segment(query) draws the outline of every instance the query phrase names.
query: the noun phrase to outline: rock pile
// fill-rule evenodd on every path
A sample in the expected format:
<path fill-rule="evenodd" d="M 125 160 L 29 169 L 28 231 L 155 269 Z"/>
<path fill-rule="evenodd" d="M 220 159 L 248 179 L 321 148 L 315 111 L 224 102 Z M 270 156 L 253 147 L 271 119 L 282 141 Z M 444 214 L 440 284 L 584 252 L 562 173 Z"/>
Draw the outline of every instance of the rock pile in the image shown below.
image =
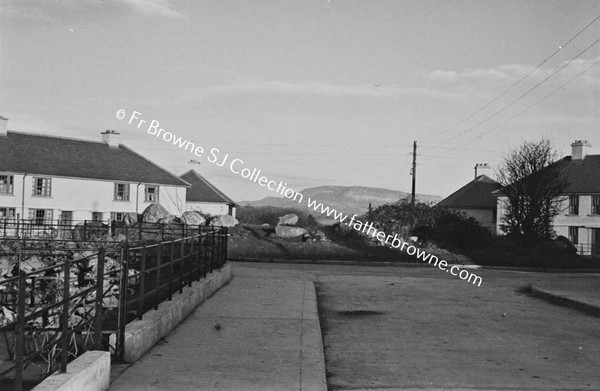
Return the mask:
<path fill-rule="evenodd" d="M 303 228 L 294 226 L 298 221 L 298 216 L 294 214 L 288 214 L 279 218 L 279 222 L 275 228 L 275 232 L 278 237 L 284 238 L 288 239 L 295 238 L 301 239 L 307 232 L 307 230 Z"/>
<path fill-rule="evenodd" d="M 218 215 L 211 220 L 210 223 L 212 226 L 227 227 L 233 227 L 237 225 L 239 223 L 237 219 L 230 215 Z"/>

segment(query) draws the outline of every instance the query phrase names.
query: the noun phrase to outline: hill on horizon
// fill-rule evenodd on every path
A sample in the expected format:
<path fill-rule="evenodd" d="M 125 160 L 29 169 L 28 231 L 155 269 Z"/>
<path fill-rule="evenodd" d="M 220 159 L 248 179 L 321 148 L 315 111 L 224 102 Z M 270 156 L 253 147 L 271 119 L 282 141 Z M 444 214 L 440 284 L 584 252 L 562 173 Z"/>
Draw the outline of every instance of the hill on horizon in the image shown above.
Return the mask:
<path fill-rule="evenodd" d="M 304 197 L 302 204 L 283 197 L 266 197 L 260 200 L 250 201 L 242 201 L 237 204 L 244 206 L 264 206 L 287 207 L 294 207 L 302 210 L 306 210 L 317 216 L 322 216 L 320 213 L 308 208 L 307 199 L 317 200 L 325 205 L 345 213 L 354 214 L 360 214 L 368 212 L 369 202 L 375 208 L 381 205 L 395 202 L 403 198 L 410 197 L 409 193 L 395 190 L 358 186 L 321 186 L 317 187 L 309 188 L 299 191 Z M 437 203 L 443 198 L 436 195 L 416 194 L 417 201 L 428 203 Z"/>

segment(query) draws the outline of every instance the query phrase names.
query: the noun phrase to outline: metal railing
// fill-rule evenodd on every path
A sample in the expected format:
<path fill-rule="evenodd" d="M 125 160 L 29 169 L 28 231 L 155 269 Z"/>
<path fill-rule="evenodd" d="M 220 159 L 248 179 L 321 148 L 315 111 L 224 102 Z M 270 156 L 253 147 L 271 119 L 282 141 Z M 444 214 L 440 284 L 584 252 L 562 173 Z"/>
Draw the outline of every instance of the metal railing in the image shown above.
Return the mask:
<path fill-rule="evenodd" d="M 576 245 L 577 251 L 578 254 L 584 256 L 600 257 L 600 245 L 599 245 L 592 243 L 581 243 Z"/>
<path fill-rule="evenodd" d="M 0 281 L 0 333 L 3 334 L 4 343 L 0 349 L 0 376 L 13 381 L 15 390 L 21 390 L 25 380 L 38 382 L 55 371 L 66 372 L 68 362 L 86 350 L 102 348 L 103 288 L 105 277 L 104 273 L 105 253 L 101 248 L 97 253 L 76 259 L 68 255 L 62 256 L 60 261 L 41 268 L 37 255 L 24 252 L 14 253 L 2 252 L 2 258 L 15 257 L 17 261 L 13 276 Z M 27 373 L 30 379 L 24 379 L 24 374 L 29 366 L 38 370 L 29 369 Z M 22 269 L 33 269 L 27 272 Z M 90 264 L 96 265 L 90 269 Z"/>
<path fill-rule="evenodd" d="M 182 292 L 184 286 L 191 286 L 194 281 L 198 281 L 214 270 L 221 268 L 227 260 L 227 243 L 228 229 L 215 227 L 204 229 L 200 228 L 195 235 L 158 243 L 141 246 L 126 246 L 123 251 L 124 258 L 119 300 L 119 322 L 116 346 L 117 359 L 122 360 L 124 355 L 124 348 L 125 328 L 126 324 L 135 319 L 142 319 L 144 313 L 152 309 L 157 309 L 159 304 L 166 300 L 171 300 L 175 292 Z"/>
<path fill-rule="evenodd" d="M 61 220 L 23 219 L 2 219 L 0 222 L 0 238 L 19 238 L 32 239 L 36 238 L 49 239 L 76 240 L 84 240 L 96 236 L 109 235 L 109 225 L 102 222 L 87 220 L 75 221 Z"/>
<path fill-rule="evenodd" d="M 21 240 L 4 240 L 4 247 L 0 249 L 0 261 L 8 260 L 13 269 L 7 273 L 5 265 L 0 281 L 0 367 L 0 388 L 4 389 L 7 379 L 18 390 L 38 382 L 58 369 L 65 372 L 67 362 L 90 348 L 112 351 L 116 360 L 123 360 L 126 324 L 135 319 L 141 319 L 146 312 L 158 307 L 160 302 L 172 299 L 173 295 L 214 270 L 221 268 L 227 261 L 227 228 L 207 227 L 193 230 L 193 235 L 173 239 L 158 243 L 139 245 L 129 243 L 111 244 L 106 248 L 68 248 L 67 241 Z M 74 260 L 74 251 L 83 254 Z M 110 337 L 111 333 L 117 336 L 113 341 Z M 40 368 L 32 372 L 31 368 Z"/>
<path fill-rule="evenodd" d="M 74 221 L 60 220 L 50 221 L 19 219 L 1 219 L 0 224 L 0 238 L 11 238 L 48 240 L 89 241 L 125 241 L 129 242 L 150 241 L 162 241 L 194 235 L 200 226 L 191 226 L 180 223 L 160 223 L 138 222 L 128 225 L 121 221 L 112 221 L 104 222 L 88 220 Z"/>

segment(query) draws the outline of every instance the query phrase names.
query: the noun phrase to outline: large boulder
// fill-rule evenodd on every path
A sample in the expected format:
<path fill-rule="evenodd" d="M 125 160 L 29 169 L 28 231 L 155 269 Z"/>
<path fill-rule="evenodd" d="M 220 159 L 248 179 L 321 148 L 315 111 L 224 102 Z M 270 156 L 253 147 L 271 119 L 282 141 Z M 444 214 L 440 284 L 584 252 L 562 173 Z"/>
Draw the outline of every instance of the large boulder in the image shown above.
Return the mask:
<path fill-rule="evenodd" d="M 162 224 L 171 225 L 182 225 L 183 223 L 183 221 L 178 217 L 173 215 L 169 215 L 165 217 L 158 220 L 158 223 Z"/>
<path fill-rule="evenodd" d="M 28 259 L 22 260 L 20 263 L 20 270 L 21 270 L 27 273 L 47 267 L 48 265 L 36 256 L 32 256 Z"/>
<path fill-rule="evenodd" d="M 129 213 L 125 213 L 123 217 L 123 224 L 126 226 L 132 226 L 138 223 L 138 214 L 134 212 L 127 212 Z"/>
<path fill-rule="evenodd" d="M 237 225 L 239 223 L 237 219 L 230 215 L 218 215 L 211 220 L 210 224 L 214 226 L 227 227 L 233 227 Z"/>
<path fill-rule="evenodd" d="M 303 228 L 290 226 L 281 225 L 277 225 L 275 229 L 275 231 L 276 235 L 282 238 L 293 238 L 300 237 L 307 233 L 307 230 Z"/>
<path fill-rule="evenodd" d="M 153 203 L 146 208 L 142 214 L 142 221 L 146 223 L 156 223 L 160 220 L 169 216 L 169 212 L 163 207 L 159 204 Z"/>
<path fill-rule="evenodd" d="M 295 214 L 286 214 L 286 215 L 279 217 L 279 220 L 278 225 L 290 226 L 294 226 L 297 224 L 298 220 L 298 216 Z"/>
<path fill-rule="evenodd" d="M 199 212 L 195 211 L 187 211 L 182 214 L 181 219 L 186 225 L 190 226 L 194 226 L 205 225 L 206 221 L 206 220 Z"/>
<path fill-rule="evenodd" d="M 16 263 L 18 263 L 17 259 L 14 257 L 4 256 L 0 256 L 0 279 L 1 277 L 10 275 L 15 266 Z"/>

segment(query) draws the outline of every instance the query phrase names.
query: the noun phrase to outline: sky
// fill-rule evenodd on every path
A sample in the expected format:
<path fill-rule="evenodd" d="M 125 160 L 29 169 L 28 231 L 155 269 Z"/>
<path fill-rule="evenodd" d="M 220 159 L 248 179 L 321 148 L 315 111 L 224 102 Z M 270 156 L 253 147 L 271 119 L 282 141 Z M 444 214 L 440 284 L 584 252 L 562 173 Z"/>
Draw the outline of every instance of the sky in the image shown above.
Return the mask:
<path fill-rule="evenodd" d="M 524 142 L 549 138 L 561 156 L 570 155 L 570 144 L 578 138 L 591 142 L 590 153 L 600 153 L 600 18 L 600 4 L 597 0 L 477 1 L 420 1 L 146 0 L 0 0 L 0 115 L 7 117 L 10 130 L 100 141 L 100 132 L 110 128 L 118 132 L 119 141 L 177 175 L 194 168 L 237 202 L 278 195 L 234 173 L 228 165 L 234 158 L 295 190 L 324 185 L 367 186 L 410 192 L 413 141 L 417 141 L 416 193 L 447 196 L 473 179 L 475 163 L 487 163 L 495 169 L 507 153 Z M 148 132 L 148 127 L 129 120 L 134 111 L 148 123 L 155 119 L 165 131 L 202 147 L 205 153 L 199 157 Z M 228 153 L 228 162 L 221 167 L 209 161 L 211 148 L 218 148 L 221 159 Z M 120 108 L 126 113 L 124 120 L 115 116 Z"/>

